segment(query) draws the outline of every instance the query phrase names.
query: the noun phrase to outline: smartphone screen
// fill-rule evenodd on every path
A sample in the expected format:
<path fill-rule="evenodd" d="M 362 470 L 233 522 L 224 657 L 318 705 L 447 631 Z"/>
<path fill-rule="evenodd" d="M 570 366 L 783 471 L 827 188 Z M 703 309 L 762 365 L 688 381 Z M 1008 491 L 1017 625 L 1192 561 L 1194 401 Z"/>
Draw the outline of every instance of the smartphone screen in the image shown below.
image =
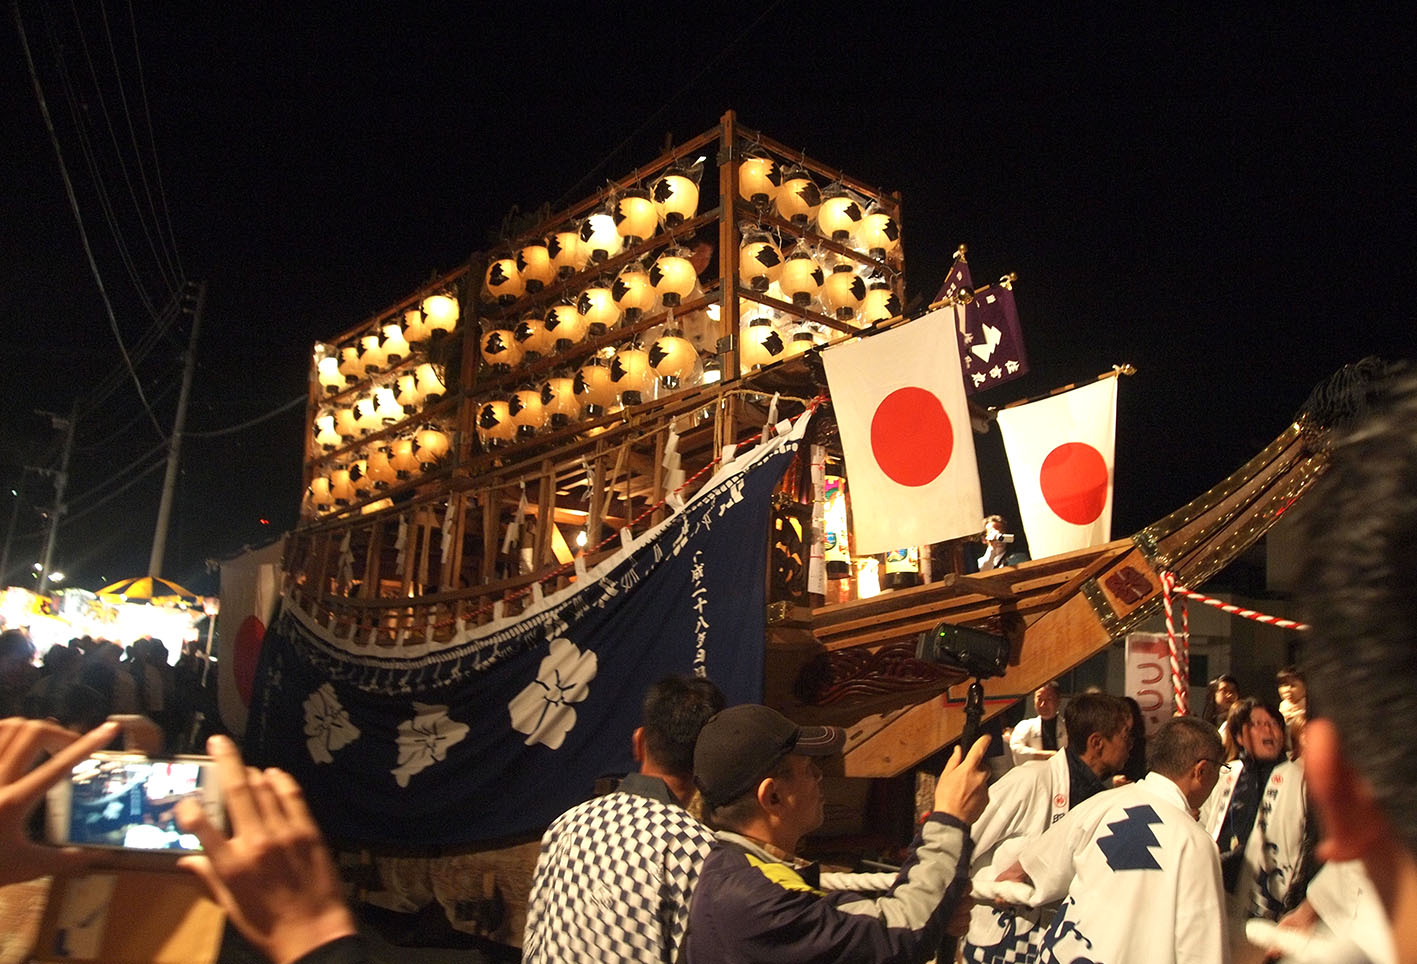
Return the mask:
<path fill-rule="evenodd" d="M 81 762 L 72 770 L 68 814 L 64 826 L 66 842 L 84 845 L 117 847 L 144 850 L 201 850 L 200 841 L 193 835 L 181 833 L 176 823 L 176 804 L 185 797 L 194 797 L 210 810 L 212 771 L 200 760 L 155 760 L 132 757 L 108 758 L 97 756 Z"/>

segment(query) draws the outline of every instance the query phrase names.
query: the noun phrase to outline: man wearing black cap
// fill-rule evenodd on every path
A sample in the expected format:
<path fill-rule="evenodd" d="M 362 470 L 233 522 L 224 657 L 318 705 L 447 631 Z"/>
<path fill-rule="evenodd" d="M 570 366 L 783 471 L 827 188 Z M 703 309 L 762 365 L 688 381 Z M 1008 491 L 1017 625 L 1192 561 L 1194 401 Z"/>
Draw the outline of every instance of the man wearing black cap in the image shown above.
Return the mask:
<path fill-rule="evenodd" d="M 837 727 L 798 726 L 767 706 L 741 705 L 722 711 L 703 726 L 694 755 L 694 779 L 704 798 L 706 819 L 717 828 L 717 840 L 705 861 L 692 901 L 684 958 L 687 964 L 768 961 L 778 964 L 809 961 L 927 960 L 934 952 L 963 887 L 971 848 L 968 827 L 987 804 L 987 773 L 980 765 L 989 738 L 981 737 L 961 764 L 957 747 L 936 788 L 935 809 L 921 829 L 904 866 L 887 895 L 874 900 L 848 893 L 827 895 L 817 887 L 817 867 L 793 855 L 801 839 L 822 824 L 821 773 L 814 758 L 840 753 L 845 733 Z"/>

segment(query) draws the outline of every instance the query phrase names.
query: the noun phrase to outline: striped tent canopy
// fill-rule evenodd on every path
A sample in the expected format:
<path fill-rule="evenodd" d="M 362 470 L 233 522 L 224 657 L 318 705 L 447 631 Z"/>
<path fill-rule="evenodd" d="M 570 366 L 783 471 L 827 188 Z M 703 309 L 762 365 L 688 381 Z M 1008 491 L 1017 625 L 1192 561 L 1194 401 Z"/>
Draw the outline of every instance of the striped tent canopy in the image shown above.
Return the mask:
<path fill-rule="evenodd" d="M 171 581 L 158 577 L 143 576 L 120 580 L 98 590 L 97 596 L 131 602 L 147 602 L 159 605 L 173 606 L 178 604 L 200 602 L 201 596 Z"/>

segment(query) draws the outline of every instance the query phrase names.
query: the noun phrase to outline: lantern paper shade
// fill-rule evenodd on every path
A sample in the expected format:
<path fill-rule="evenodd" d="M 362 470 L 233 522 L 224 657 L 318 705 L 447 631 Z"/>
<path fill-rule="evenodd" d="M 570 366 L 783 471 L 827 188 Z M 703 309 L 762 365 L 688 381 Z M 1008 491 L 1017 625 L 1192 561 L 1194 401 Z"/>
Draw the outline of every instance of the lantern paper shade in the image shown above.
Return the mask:
<path fill-rule="evenodd" d="M 440 401 L 446 391 L 445 384 L 435 368 L 431 363 L 423 363 L 415 370 L 417 388 L 421 392 L 425 405 Z"/>
<path fill-rule="evenodd" d="M 682 248 L 676 247 L 667 250 L 656 259 L 649 273 L 650 280 L 662 303 L 668 307 L 678 306 L 692 292 L 697 281 L 697 274 L 686 250 Z"/>
<path fill-rule="evenodd" d="M 691 342 L 686 339 L 678 329 L 669 329 L 651 345 L 648 357 L 649 364 L 655 374 L 663 380 L 667 387 L 678 388 L 686 385 L 698 362 L 698 353 Z"/>
<path fill-rule="evenodd" d="M 384 338 L 382 346 L 385 355 L 386 363 L 390 366 L 396 365 L 409 356 L 411 349 L 398 322 L 383 325 Z"/>
<path fill-rule="evenodd" d="M 771 202 L 777 193 L 780 182 L 780 173 L 775 161 L 766 157 L 747 157 L 741 163 L 738 170 L 739 193 L 742 198 L 764 207 Z"/>
<path fill-rule="evenodd" d="M 590 359 L 578 369 L 575 377 L 574 390 L 576 396 L 580 401 L 585 414 L 593 416 L 600 415 L 616 402 L 617 391 L 612 382 L 610 366 L 599 356 Z"/>
<path fill-rule="evenodd" d="M 500 399 L 495 399 L 484 403 L 479 410 L 477 418 L 477 432 L 484 445 L 489 448 L 504 444 L 514 439 L 516 434 L 516 426 L 511 420 L 508 401 Z"/>
<path fill-rule="evenodd" d="M 545 320 L 537 314 L 524 317 L 518 324 L 514 332 L 514 339 L 521 347 L 525 355 L 535 354 L 540 355 L 550 354 L 554 348 L 554 336 L 547 330 Z"/>
<path fill-rule="evenodd" d="M 336 429 L 336 416 L 333 412 L 319 415 L 316 420 L 315 442 L 326 451 L 331 451 L 339 447 L 342 441 L 341 435 Z"/>
<path fill-rule="evenodd" d="M 378 334 L 373 335 L 365 336 L 360 339 L 362 351 L 360 357 L 366 374 L 382 372 L 385 362 L 385 357 Z"/>
<path fill-rule="evenodd" d="M 611 363 L 611 380 L 622 406 L 638 405 L 650 400 L 655 375 L 650 367 L 648 351 L 638 344 L 632 343 L 618 349 Z"/>
<path fill-rule="evenodd" d="M 853 198 L 843 192 L 827 196 L 821 203 L 817 216 L 818 229 L 821 234 L 838 242 L 848 242 L 852 238 L 864 215 L 861 205 Z"/>
<path fill-rule="evenodd" d="M 494 329 L 483 336 L 481 350 L 483 360 L 497 371 L 507 371 L 521 362 L 522 347 L 516 342 L 512 330 Z"/>
<path fill-rule="evenodd" d="M 744 367 L 751 368 L 765 366 L 785 356 L 786 343 L 781 334 L 767 317 L 759 316 L 748 323 L 744 331 L 742 341 L 742 362 Z"/>
<path fill-rule="evenodd" d="M 344 442 L 352 441 L 359 433 L 359 428 L 355 408 L 351 405 L 339 408 L 335 414 L 335 427 Z"/>
<path fill-rule="evenodd" d="M 850 264 L 838 264 L 826 278 L 820 292 L 820 298 L 824 306 L 830 310 L 838 320 L 851 320 L 859 311 L 867 293 L 865 282 L 853 269 Z"/>
<path fill-rule="evenodd" d="M 451 446 L 448 435 L 435 427 L 430 426 L 420 429 L 416 434 L 414 440 L 414 450 L 422 469 L 426 471 L 432 468 L 437 461 L 447 454 Z"/>
<path fill-rule="evenodd" d="M 590 325 L 574 304 L 559 304 L 551 307 L 546 316 L 545 325 L 548 333 L 556 343 L 565 342 L 567 346 L 585 339 Z"/>
<path fill-rule="evenodd" d="M 330 477 L 330 488 L 335 504 L 343 506 L 348 505 L 356 498 L 355 491 L 348 469 L 340 468 L 333 471 Z"/>
<path fill-rule="evenodd" d="M 786 170 L 782 177 L 782 182 L 775 196 L 775 206 L 782 217 L 800 226 L 808 225 L 816 216 L 822 200 L 820 188 L 804 169 L 795 166 Z"/>
<path fill-rule="evenodd" d="M 639 262 L 633 262 L 625 267 L 616 278 L 611 288 L 612 298 L 626 320 L 632 322 L 636 321 L 644 314 L 653 310 L 657 303 L 657 295 L 648 273 Z"/>
<path fill-rule="evenodd" d="M 782 290 L 796 305 L 806 306 L 817 296 L 824 282 L 824 274 L 821 267 L 808 251 L 802 248 L 797 248 L 785 260 L 777 282 Z"/>
<path fill-rule="evenodd" d="M 484 294 L 487 299 L 506 306 L 517 300 L 525 291 L 525 283 L 517 267 L 516 260 L 510 256 L 494 260 L 488 265 L 484 280 Z"/>
<path fill-rule="evenodd" d="M 861 319 L 864 323 L 872 324 L 898 316 L 903 309 L 900 300 L 887 282 L 880 281 L 870 284 L 861 311 Z"/>
<path fill-rule="evenodd" d="M 325 476 L 315 476 L 311 481 L 308 491 L 311 503 L 322 511 L 327 511 L 334 503 L 334 497 L 331 490 L 331 479 Z"/>
<path fill-rule="evenodd" d="M 541 399 L 544 413 L 553 427 L 560 428 L 569 424 L 579 417 L 580 407 L 575 395 L 574 378 L 569 376 L 553 376 L 545 381 L 541 388 Z"/>
<path fill-rule="evenodd" d="M 517 268 L 523 279 L 525 290 L 529 293 L 535 293 L 540 291 L 555 278 L 556 270 L 552 263 L 547 243 L 537 240 L 522 246 L 518 251 L 516 259 Z"/>
<path fill-rule="evenodd" d="M 565 277 L 573 274 L 583 269 L 589 260 L 590 256 L 589 250 L 581 239 L 578 229 L 567 229 L 552 235 L 547 244 L 552 264 L 560 276 Z"/>
<path fill-rule="evenodd" d="M 864 217 L 856 233 L 857 244 L 868 251 L 873 257 L 880 258 L 888 257 L 898 251 L 900 244 L 900 235 L 898 223 L 889 215 L 883 212 L 872 212 Z"/>
<path fill-rule="evenodd" d="M 612 217 L 626 245 L 635 245 L 654 235 L 659 225 L 658 214 L 648 192 L 641 189 L 630 189 L 616 201 Z"/>
<path fill-rule="evenodd" d="M 613 216 L 607 213 L 598 213 L 590 216 L 581 224 L 580 237 L 589 252 L 589 259 L 593 261 L 603 261 L 620 252 L 624 241 L 617 228 Z"/>
<path fill-rule="evenodd" d="M 334 355 L 325 355 L 320 358 L 317 364 L 317 378 L 326 393 L 331 394 L 337 393 L 345 387 L 346 381 L 345 376 L 339 369 L 340 359 Z"/>
<path fill-rule="evenodd" d="M 816 346 L 817 342 L 814 334 L 809 328 L 803 327 L 793 331 L 788 340 L 786 350 L 786 357 L 794 357 L 804 353 Z"/>
<path fill-rule="evenodd" d="M 739 275 L 741 282 L 756 291 L 766 291 L 770 284 L 779 279 L 783 260 L 780 249 L 765 235 L 760 232 L 746 235 L 743 243 L 740 248 L 739 265 Z"/>
<path fill-rule="evenodd" d="M 611 288 L 603 283 L 597 283 L 582 291 L 578 299 L 577 310 L 584 319 L 590 336 L 600 336 L 620 322 L 620 311 L 613 298 Z"/>
<path fill-rule="evenodd" d="M 368 473 L 367 460 L 359 459 L 350 464 L 349 471 L 349 477 L 356 497 L 363 497 L 372 491 L 373 483 Z"/>
<path fill-rule="evenodd" d="M 429 329 L 427 328 L 422 308 L 412 308 L 404 311 L 403 322 L 403 333 L 405 340 L 411 344 L 416 343 L 421 343 L 427 340 Z"/>
<path fill-rule="evenodd" d="M 538 389 L 528 387 L 515 390 L 509 398 L 509 414 L 519 437 L 531 437 L 545 425 L 546 416 Z"/>
<path fill-rule="evenodd" d="M 396 480 L 396 472 L 391 463 L 389 454 L 381 450 L 376 450 L 369 453 L 366 460 L 368 474 L 375 488 L 386 488 Z"/>
<path fill-rule="evenodd" d="M 412 438 L 403 437 L 395 440 L 390 457 L 390 464 L 394 469 L 398 479 L 405 480 L 409 478 L 419 470 L 419 463 L 414 454 L 414 442 Z"/>
<path fill-rule="evenodd" d="M 345 377 L 346 384 L 353 384 L 361 380 L 365 373 L 365 368 L 357 347 L 351 346 L 341 349 L 341 358 L 339 366 L 339 370 Z"/>
<path fill-rule="evenodd" d="M 423 299 L 422 308 L 425 320 L 425 326 L 430 337 L 440 331 L 446 333 L 454 330 L 460 316 L 460 310 L 457 300 L 449 295 L 437 294 Z"/>
<path fill-rule="evenodd" d="M 385 426 L 394 424 L 402 420 L 405 415 L 402 405 L 398 403 L 394 390 L 387 387 L 377 387 L 374 392 L 375 412 L 381 424 Z"/>
<path fill-rule="evenodd" d="M 366 396 L 358 399 L 354 404 L 355 421 L 360 435 L 366 435 L 382 427 L 382 423 L 378 415 L 375 401 L 372 396 Z"/>
<path fill-rule="evenodd" d="M 423 396 L 417 385 L 417 379 L 416 374 L 405 374 L 400 376 L 397 381 L 397 392 L 396 399 L 403 408 L 406 414 L 411 414 L 423 404 Z"/>
<path fill-rule="evenodd" d="M 671 171 L 657 180 L 653 186 L 651 194 L 658 216 L 662 223 L 673 228 L 696 215 L 699 198 L 699 187 L 688 175 Z"/>

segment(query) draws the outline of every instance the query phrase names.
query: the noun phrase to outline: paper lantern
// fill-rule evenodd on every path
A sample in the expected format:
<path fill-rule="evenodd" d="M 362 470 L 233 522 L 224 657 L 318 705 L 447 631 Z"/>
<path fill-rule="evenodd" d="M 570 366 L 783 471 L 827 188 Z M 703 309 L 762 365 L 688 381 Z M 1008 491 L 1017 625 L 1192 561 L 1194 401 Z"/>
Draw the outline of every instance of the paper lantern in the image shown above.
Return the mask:
<path fill-rule="evenodd" d="M 560 277 L 568 277 L 583 269 L 589 260 L 590 252 L 580 237 L 579 228 L 575 227 L 556 232 L 548 239 L 547 246 L 552 265 Z"/>
<path fill-rule="evenodd" d="M 611 378 L 618 400 L 622 407 L 639 405 L 652 399 L 655 377 L 649 363 L 649 352 L 636 341 L 621 346 L 616 352 L 611 364 Z"/>
<path fill-rule="evenodd" d="M 528 438 L 534 436 L 545 424 L 546 418 L 539 389 L 526 386 L 517 389 L 511 393 L 508 401 L 510 418 L 516 427 L 516 433 L 519 438 Z"/>
<path fill-rule="evenodd" d="M 649 278 L 661 302 L 667 307 L 677 307 L 693 290 L 697 282 L 697 275 L 687 250 L 682 247 L 675 246 L 667 249 L 656 259 L 649 273 Z"/>
<path fill-rule="evenodd" d="M 761 231 L 744 232 L 744 239 L 739 251 L 739 278 L 743 284 L 759 292 L 766 291 L 770 284 L 779 279 L 783 260 L 782 254 L 779 248 L 767 234 Z"/>
<path fill-rule="evenodd" d="M 427 340 L 430 329 L 427 328 L 422 308 L 417 306 L 406 310 L 403 315 L 403 332 L 404 338 L 410 345 L 421 344 Z"/>
<path fill-rule="evenodd" d="M 850 320 L 856 317 L 865 299 L 867 291 L 865 282 L 855 271 L 851 263 L 841 262 L 834 266 L 831 274 L 827 275 L 820 292 L 821 303 L 839 320 Z"/>
<path fill-rule="evenodd" d="M 619 308 L 614 300 L 609 284 L 603 281 L 597 281 L 581 292 L 577 304 L 577 310 L 586 322 L 588 332 L 591 337 L 598 337 L 619 323 L 621 317 Z"/>
<path fill-rule="evenodd" d="M 516 258 L 516 266 L 523 280 L 525 291 L 529 293 L 537 293 L 553 281 L 556 275 L 556 270 L 552 263 L 547 243 L 539 238 L 519 247 Z"/>
<path fill-rule="evenodd" d="M 857 246 L 866 250 L 870 256 L 879 260 L 884 260 L 898 252 L 900 247 L 900 233 L 898 223 L 889 214 L 879 211 L 874 211 L 865 215 L 855 235 Z"/>
<path fill-rule="evenodd" d="M 427 472 L 450 451 L 451 442 L 447 434 L 434 426 L 425 426 L 416 433 L 414 439 L 414 451 L 422 469 Z"/>
<path fill-rule="evenodd" d="M 807 306 L 817 296 L 824 282 L 824 274 L 820 265 L 810 250 L 800 243 L 786 257 L 777 281 L 783 292 L 797 306 Z"/>
<path fill-rule="evenodd" d="M 622 250 L 623 240 L 610 213 L 600 212 L 589 216 L 582 224 L 580 230 L 580 237 L 589 252 L 589 260 L 596 262 L 607 260 Z"/>
<path fill-rule="evenodd" d="M 343 442 L 347 443 L 353 440 L 360 434 L 357 417 L 353 404 L 347 406 L 343 406 L 335 411 L 335 427 Z"/>
<path fill-rule="evenodd" d="M 375 489 L 383 489 L 389 487 L 397 478 L 395 469 L 391 463 L 390 455 L 381 449 L 376 449 L 368 454 L 366 461 L 368 475 Z"/>
<path fill-rule="evenodd" d="M 826 576 L 830 579 L 844 579 L 849 577 L 851 569 L 849 550 L 845 480 L 839 476 L 827 475 L 824 481 L 823 542 Z"/>
<path fill-rule="evenodd" d="M 341 435 L 336 429 L 336 415 L 332 412 L 320 414 L 316 420 L 316 428 L 314 438 L 315 442 L 325 451 L 332 451 L 340 446 L 342 442 Z"/>
<path fill-rule="evenodd" d="M 307 491 L 310 502 L 318 511 L 328 511 L 334 504 L 334 498 L 331 488 L 331 479 L 326 476 L 315 476 L 311 481 Z"/>
<path fill-rule="evenodd" d="M 556 375 L 547 379 L 541 386 L 541 399 L 544 413 L 551 428 L 562 428 L 577 420 L 580 414 L 580 406 L 575 394 L 575 380 L 571 375 Z"/>
<path fill-rule="evenodd" d="M 627 323 L 637 322 L 642 316 L 653 311 L 657 304 L 658 298 L 649 274 L 640 262 L 636 261 L 625 266 L 616 278 L 611 287 L 612 297 Z"/>
<path fill-rule="evenodd" d="M 656 233 L 659 223 L 659 217 L 648 191 L 640 188 L 630 188 L 616 200 L 612 216 L 625 247 L 633 247 Z"/>
<path fill-rule="evenodd" d="M 769 317 L 761 315 L 750 320 L 743 330 L 741 342 L 741 358 L 743 367 L 751 369 L 768 365 L 784 357 L 786 350 L 786 342 Z"/>
<path fill-rule="evenodd" d="M 890 550 L 885 553 L 885 565 L 881 585 L 883 589 L 897 589 L 906 588 L 920 584 L 919 548 L 915 546 Z"/>
<path fill-rule="evenodd" d="M 780 216 L 801 227 L 807 226 L 816 216 L 822 200 L 820 188 L 805 169 L 793 164 L 783 171 L 780 186 L 775 196 L 775 205 Z"/>
<path fill-rule="evenodd" d="M 373 485 L 373 480 L 369 477 L 367 461 L 361 458 L 350 463 L 348 472 L 350 481 L 356 498 L 362 499 L 372 493 Z"/>
<path fill-rule="evenodd" d="M 867 324 L 874 324 L 900 315 L 903 309 L 899 298 L 893 290 L 889 282 L 883 279 L 873 279 L 869 285 L 860 313 L 861 321 Z"/>
<path fill-rule="evenodd" d="M 516 259 L 510 256 L 493 260 L 488 265 L 484 278 L 483 294 L 485 299 L 504 306 L 513 303 L 525 293 L 525 283 L 517 266 Z"/>
<path fill-rule="evenodd" d="M 513 335 L 515 341 L 522 348 L 524 360 L 528 360 L 553 353 L 555 337 L 547 330 L 545 320 L 540 314 L 526 315 L 517 325 Z"/>
<path fill-rule="evenodd" d="M 502 374 L 508 372 L 521 362 L 522 350 L 511 330 L 495 329 L 484 334 L 481 344 L 481 354 L 484 361 L 495 373 Z"/>
<path fill-rule="evenodd" d="M 394 441 L 390 456 L 390 464 L 394 469 L 398 480 L 406 480 L 417 474 L 420 468 L 419 463 L 414 453 L 414 440 L 409 437 L 400 437 Z"/>
<path fill-rule="evenodd" d="M 396 399 L 403 408 L 405 414 L 412 414 L 422 406 L 424 400 L 423 395 L 417 385 L 417 377 L 415 373 L 399 375 L 397 382 L 397 390 Z"/>
<path fill-rule="evenodd" d="M 386 365 L 391 368 L 410 356 L 411 348 L 404 335 L 399 323 L 390 323 L 383 326 L 384 338 L 381 346 L 384 352 Z"/>
<path fill-rule="evenodd" d="M 683 169 L 672 168 L 657 180 L 650 191 L 660 221 L 667 227 L 674 227 L 695 216 L 699 199 L 699 188 L 697 182 Z"/>
<path fill-rule="evenodd" d="M 430 340 L 435 340 L 454 330 L 460 317 L 460 308 L 456 299 L 446 294 L 437 294 L 425 298 L 422 303 L 422 307 L 427 335 Z"/>
<path fill-rule="evenodd" d="M 446 391 L 445 385 L 435 366 L 430 363 L 423 363 L 418 366 L 415 372 L 417 389 L 421 394 L 425 405 L 432 404 L 441 401 Z"/>
<path fill-rule="evenodd" d="M 377 412 L 375 400 L 371 394 L 357 399 L 354 404 L 354 415 L 356 425 L 361 436 L 367 435 L 382 428 L 383 424 Z"/>
<path fill-rule="evenodd" d="M 817 224 L 819 233 L 839 243 L 849 243 L 865 215 L 860 203 L 843 189 L 839 188 L 829 188 L 825 193 L 817 214 Z"/>
<path fill-rule="evenodd" d="M 360 339 L 361 347 L 360 359 L 363 364 L 365 375 L 378 373 L 383 370 L 385 363 L 385 357 L 378 334 L 365 336 Z"/>
<path fill-rule="evenodd" d="M 589 329 L 589 324 L 579 311 L 575 304 L 562 303 L 553 306 L 548 310 L 545 320 L 545 326 L 549 336 L 553 339 L 554 346 L 557 351 L 564 351 L 585 338 Z"/>
<path fill-rule="evenodd" d="M 588 417 L 596 417 L 605 413 L 617 401 L 617 393 L 612 381 L 610 366 L 603 357 L 592 356 L 577 371 L 574 381 L 574 392 L 581 405 L 583 416 Z"/>
<path fill-rule="evenodd" d="M 392 388 L 380 386 L 374 389 L 375 413 L 383 427 L 392 425 L 402 420 L 406 414 L 402 406 L 398 403 L 395 392 Z"/>
<path fill-rule="evenodd" d="M 317 361 L 317 376 L 319 383 L 327 394 L 336 394 L 346 386 L 346 379 L 344 374 L 340 372 L 340 359 L 334 355 L 324 355 Z"/>
<path fill-rule="evenodd" d="M 497 448 L 506 444 L 515 439 L 517 427 L 511 420 L 508 401 L 502 399 L 494 399 L 481 404 L 477 417 L 477 433 L 485 449 Z"/>
<path fill-rule="evenodd" d="M 330 489 L 335 505 L 346 506 L 352 503 L 356 497 L 355 489 L 350 477 L 350 471 L 346 468 L 339 468 L 332 471 L 330 475 Z"/>
<path fill-rule="evenodd" d="M 360 356 L 358 347 L 351 346 L 342 348 L 340 357 L 339 370 L 345 377 L 346 385 L 354 384 L 361 380 L 365 374 L 364 364 Z"/>
<path fill-rule="evenodd" d="M 648 357 L 649 365 L 666 388 L 676 389 L 688 386 L 699 361 L 699 355 L 693 344 L 686 339 L 679 328 L 668 328 L 659 338 L 655 339 L 650 348 Z"/>
<path fill-rule="evenodd" d="M 765 208 L 771 203 L 777 192 L 780 184 L 780 172 L 774 159 L 759 154 L 747 156 L 740 164 L 738 170 L 739 193 L 742 198 L 751 202 L 760 207 Z"/>

